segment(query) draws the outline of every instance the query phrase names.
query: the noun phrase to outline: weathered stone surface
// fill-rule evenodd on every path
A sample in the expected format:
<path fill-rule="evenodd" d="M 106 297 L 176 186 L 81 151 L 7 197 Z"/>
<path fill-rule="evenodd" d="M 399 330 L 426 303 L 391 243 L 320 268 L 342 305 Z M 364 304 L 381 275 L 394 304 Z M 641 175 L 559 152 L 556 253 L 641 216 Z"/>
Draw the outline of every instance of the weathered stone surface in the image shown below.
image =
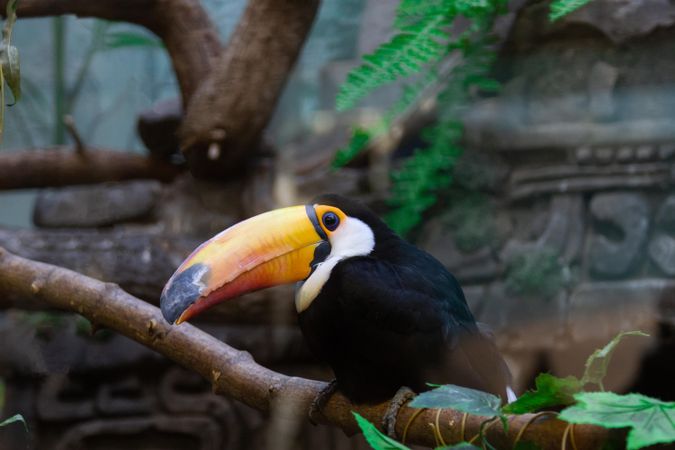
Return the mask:
<path fill-rule="evenodd" d="M 629 192 L 597 193 L 590 202 L 590 212 L 592 217 L 596 222 L 589 246 L 589 262 L 592 272 L 599 277 L 617 277 L 627 275 L 634 267 L 645 245 L 649 226 L 649 209 L 645 198 L 640 194 Z"/>
<path fill-rule="evenodd" d="M 658 317 L 657 307 L 663 297 L 675 295 L 675 281 L 661 279 L 637 279 L 633 280 L 608 282 L 594 282 L 581 284 L 572 292 L 569 303 L 569 312 L 568 327 L 573 338 L 577 341 L 596 338 L 609 339 L 620 331 L 640 329 L 648 332 L 655 327 Z"/>
<path fill-rule="evenodd" d="M 675 196 L 672 195 L 667 197 L 660 207 L 655 219 L 655 232 L 649 243 L 648 251 L 651 258 L 658 267 L 668 276 L 675 276 Z"/>
<path fill-rule="evenodd" d="M 108 230 L 79 230 L 75 232 L 69 229 L 59 230 L 19 230 L 13 231 L 0 229 L 0 245 L 21 256 L 65 267 L 103 281 L 115 282 L 132 294 L 148 299 L 158 299 L 162 288 L 175 269 L 203 239 L 196 239 L 178 235 L 159 233 L 157 229 L 143 227 L 137 229 L 115 228 Z"/>
<path fill-rule="evenodd" d="M 469 254 L 463 253 L 458 249 L 451 229 L 443 223 L 442 218 L 434 218 L 426 224 L 417 245 L 435 257 L 462 282 L 469 282 L 473 280 L 482 280 L 494 278 L 499 272 L 498 263 L 489 247 L 485 247 Z"/>
<path fill-rule="evenodd" d="M 189 174 L 185 174 L 163 189 L 156 213 L 157 220 L 161 225 L 162 231 L 168 234 L 195 236 L 203 241 L 209 238 L 247 216 L 242 205 L 245 200 L 245 190 L 241 181 L 237 180 L 225 183 L 197 180 Z"/>
<path fill-rule="evenodd" d="M 589 108 L 593 119 L 598 120 L 608 120 L 613 118 L 616 113 L 616 109 L 613 94 L 614 89 L 619 73 L 617 68 L 603 61 L 597 61 L 590 70 L 588 84 Z"/>
<path fill-rule="evenodd" d="M 55 189 L 44 190 L 39 193 L 35 203 L 33 220 L 36 225 L 42 227 L 97 227 L 137 220 L 146 219 L 150 216 L 154 209 L 160 196 L 161 183 L 149 180 L 99 184 L 88 186 L 77 186 Z"/>
<path fill-rule="evenodd" d="M 675 24 L 675 6 L 669 0 L 595 0 L 562 19 L 560 27 L 570 24 L 585 24 L 600 30 L 616 43 L 621 43 L 632 38 L 645 35 L 660 27 L 667 27 Z"/>
<path fill-rule="evenodd" d="M 579 257 L 583 238 L 584 224 L 583 202 L 580 195 L 556 195 L 551 199 L 548 211 L 541 218 L 546 224 L 540 234 L 531 240 L 524 240 L 520 237 L 516 236 L 507 242 L 501 250 L 500 257 L 501 261 L 509 261 L 516 257 L 525 253 L 537 250 L 548 249 L 555 251 L 564 263 L 570 263 Z"/>

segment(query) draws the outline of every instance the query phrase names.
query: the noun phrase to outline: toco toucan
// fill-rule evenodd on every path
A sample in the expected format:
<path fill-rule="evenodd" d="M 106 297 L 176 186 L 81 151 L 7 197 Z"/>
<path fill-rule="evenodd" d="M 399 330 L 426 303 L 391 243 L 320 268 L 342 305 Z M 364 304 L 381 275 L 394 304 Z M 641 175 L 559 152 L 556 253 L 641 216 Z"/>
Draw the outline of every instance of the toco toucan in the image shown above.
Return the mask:
<path fill-rule="evenodd" d="M 334 370 L 336 388 L 355 403 L 383 401 L 405 386 L 418 392 L 427 389 L 428 383 L 461 385 L 494 393 L 506 400 L 512 399 L 509 370 L 492 341 L 477 325 L 456 279 L 435 258 L 403 240 L 369 209 L 358 202 L 336 195 L 323 195 L 306 205 L 283 208 L 264 213 L 232 226 L 198 247 L 182 264 L 168 282 L 161 296 L 161 311 L 168 322 L 180 324 L 213 305 L 245 293 L 279 284 L 297 282 L 295 301 L 300 327 L 311 351 Z"/>

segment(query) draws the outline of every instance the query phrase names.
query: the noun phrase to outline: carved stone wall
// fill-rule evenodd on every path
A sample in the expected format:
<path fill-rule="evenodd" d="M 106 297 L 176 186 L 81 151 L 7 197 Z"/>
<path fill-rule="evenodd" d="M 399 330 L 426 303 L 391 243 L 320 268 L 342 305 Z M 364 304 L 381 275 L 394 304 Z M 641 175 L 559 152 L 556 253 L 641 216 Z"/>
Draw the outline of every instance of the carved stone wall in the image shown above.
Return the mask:
<path fill-rule="evenodd" d="M 675 53 L 671 52 L 675 28 L 672 4 L 665 2 L 640 1 L 622 2 L 599 0 L 553 25 L 547 20 L 548 2 L 530 2 L 518 11 L 500 55 L 498 70 L 505 87 L 499 96 L 479 101 L 466 116 L 467 152 L 475 153 L 458 170 L 459 192 L 481 191 L 490 201 L 493 238 L 467 251 L 460 235 L 442 217 L 428 222 L 419 242 L 460 277 L 476 315 L 496 328 L 503 348 L 523 371 L 540 369 L 543 350 L 555 347 L 557 356 L 545 353 L 544 366 L 564 375 L 578 374 L 593 346 L 609 339 L 620 330 L 633 329 L 657 330 L 658 324 L 673 324 L 673 315 L 665 310 L 675 294 L 675 81 Z M 646 344 L 635 344 L 634 353 L 610 383 L 617 390 L 627 389 L 638 371 Z M 478 173 L 493 181 L 478 187 L 462 186 L 462 172 Z M 464 214 L 454 195 L 449 197 L 449 204 Z M 665 373 L 675 375 L 673 363 Z"/>

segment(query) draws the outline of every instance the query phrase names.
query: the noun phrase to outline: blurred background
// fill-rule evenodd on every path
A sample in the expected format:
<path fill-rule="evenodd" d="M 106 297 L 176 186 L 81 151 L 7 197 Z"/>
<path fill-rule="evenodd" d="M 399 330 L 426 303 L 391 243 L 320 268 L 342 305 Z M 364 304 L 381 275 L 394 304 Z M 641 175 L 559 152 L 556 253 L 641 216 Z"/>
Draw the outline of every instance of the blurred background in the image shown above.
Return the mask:
<path fill-rule="evenodd" d="M 580 376 L 587 356 L 622 330 L 644 330 L 652 338 L 627 338 L 612 361 L 605 387 L 618 392 L 639 392 L 673 402 L 675 396 L 675 102 L 675 5 L 665 0 L 597 1 L 553 23 L 548 20 L 548 1 L 514 1 L 495 22 L 495 57 L 489 69 L 502 88 L 494 92 L 475 92 L 461 110 L 463 152 L 434 200 L 406 236 L 435 256 L 459 278 L 476 318 L 490 325 L 513 372 L 518 393 L 530 387 L 538 372 Z M 373 145 L 343 168 L 331 168 L 337 151 L 349 142 L 351 129 L 375 122 L 402 90 L 398 83 L 379 90 L 348 112 L 336 112 L 335 97 L 349 70 L 361 64 L 361 57 L 391 37 L 398 0 L 324 1 L 262 137 L 262 143 L 240 174 L 211 179 L 195 178 L 186 168 L 176 133 L 183 118 L 180 87 L 163 42 L 145 28 L 131 24 L 70 16 L 22 19 L 20 10 L 12 41 L 21 53 L 23 98 L 5 111 L 5 129 L 0 156 L 60 146 L 69 151 L 106 149 L 151 158 L 169 167 L 160 175 L 91 184 L 69 183 L 0 187 L 0 245 L 17 254 L 69 268 L 114 284 L 154 304 L 173 270 L 197 244 L 243 218 L 283 205 L 303 203 L 322 192 L 335 192 L 361 199 L 382 214 L 389 212 L 390 173 L 401 166 L 423 142 L 423 128 L 438 121 L 435 95 L 423 95 L 414 111 L 394 126 L 386 144 Z M 18 308 L 0 297 L 0 365 L 2 418 L 20 412 L 29 424 L 28 434 L 19 427 L 0 428 L 0 449 L 214 449 L 256 448 L 280 430 L 274 420 L 238 403 L 212 394 L 208 383 L 131 340 L 105 330 L 92 334 L 86 318 L 30 306 Z M 328 380 L 331 373 L 311 357 L 296 326 L 292 287 L 280 287 L 232 301 L 199 318 L 198 325 L 234 347 L 250 351 L 258 362 L 283 373 Z M 367 448 L 361 437 L 347 438 L 337 429 L 301 424 L 291 448 Z M 228 41 L 246 5 L 246 1 L 201 0 L 223 43 Z"/>

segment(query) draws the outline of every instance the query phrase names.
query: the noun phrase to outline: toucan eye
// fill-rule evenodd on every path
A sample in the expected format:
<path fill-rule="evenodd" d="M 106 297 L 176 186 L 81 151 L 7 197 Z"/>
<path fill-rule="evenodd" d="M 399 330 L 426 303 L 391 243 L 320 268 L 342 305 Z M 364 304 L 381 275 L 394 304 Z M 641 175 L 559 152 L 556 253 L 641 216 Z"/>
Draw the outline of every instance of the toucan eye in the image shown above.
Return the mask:
<path fill-rule="evenodd" d="M 327 230 L 332 231 L 336 229 L 340 222 L 339 218 L 335 213 L 331 212 L 326 212 L 322 217 L 322 221 Z"/>

